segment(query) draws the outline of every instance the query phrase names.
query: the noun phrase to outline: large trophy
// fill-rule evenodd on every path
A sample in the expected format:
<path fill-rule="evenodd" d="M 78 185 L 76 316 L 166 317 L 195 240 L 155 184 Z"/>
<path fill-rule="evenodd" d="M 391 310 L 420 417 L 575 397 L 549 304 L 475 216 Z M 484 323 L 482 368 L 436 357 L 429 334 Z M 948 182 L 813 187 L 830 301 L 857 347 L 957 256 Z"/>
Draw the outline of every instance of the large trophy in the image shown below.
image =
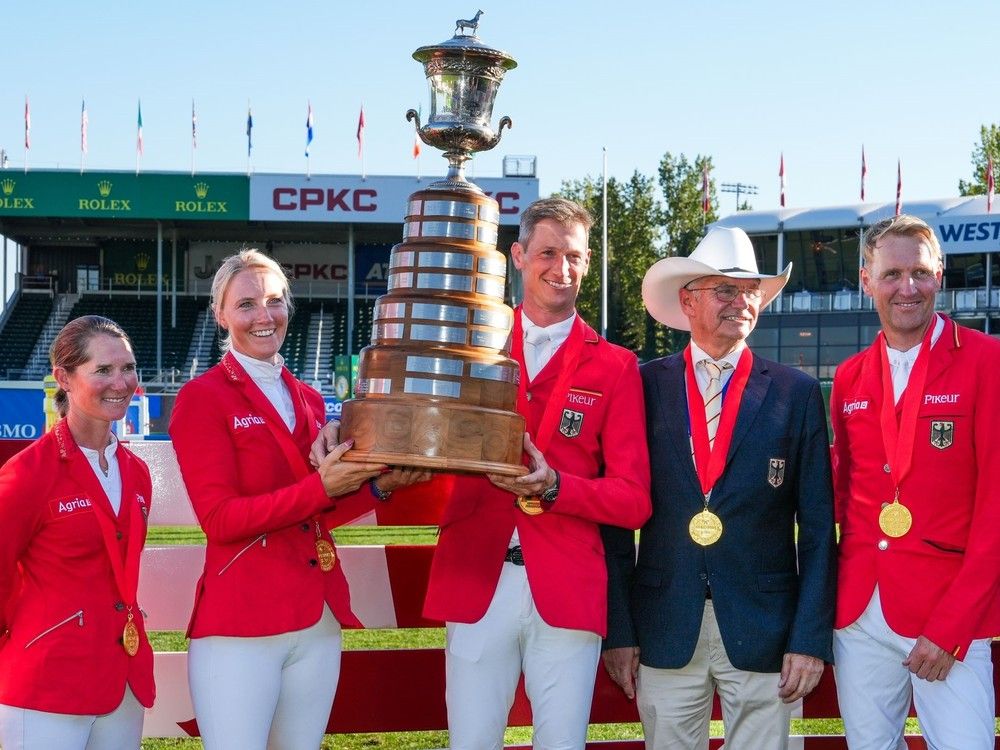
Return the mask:
<path fill-rule="evenodd" d="M 465 178 L 464 163 L 476 152 L 493 149 L 510 119 L 504 116 L 495 132 L 490 124 L 495 96 L 506 71 L 517 65 L 508 54 L 484 45 L 476 35 L 480 11 L 472 21 L 458 20 L 454 37 L 440 44 L 418 48 L 412 57 L 423 63 L 431 94 L 431 114 L 422 128 L 416 110 L 406 112 L 424 143 L 443 150 L 449 165 L 447 177 L 409 196 L 402 242 L 391 251 L 387 294 L 376 299 L 371 345 L 361 350 L 355 399 L 343 403 L 341 437 L 356 440 L 344 459 L 455 471 L 518 475 L 527 472 L 521 461 L 524 418 L 515 412 L 520 366 L 507 355 L 513 312 L 504 302 L 507 260 L 496 248 L 499 218 L 498 203 Z"/>

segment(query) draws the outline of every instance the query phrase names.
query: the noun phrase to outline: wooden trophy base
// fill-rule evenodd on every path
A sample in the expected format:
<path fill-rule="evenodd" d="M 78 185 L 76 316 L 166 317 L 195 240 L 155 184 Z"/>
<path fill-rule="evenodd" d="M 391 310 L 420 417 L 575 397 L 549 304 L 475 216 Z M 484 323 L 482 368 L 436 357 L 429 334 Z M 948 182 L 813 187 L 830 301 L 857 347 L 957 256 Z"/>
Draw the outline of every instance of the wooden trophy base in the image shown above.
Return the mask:
<path fill-rule="evenodd" d="M 347 401 L 343 405 L 340 432 L 341 439 L 354 438 L 354 447 L 342 457 L 347 461 L 383 463 L 395 466 L 408 466 L 453 472 L 493 473 L 508 476 L 520 476 L 528 473 L 528 468 L 522 464 L 524 418 L 517 413 L 458 404 L 431 403 L 389 397 Z"/>

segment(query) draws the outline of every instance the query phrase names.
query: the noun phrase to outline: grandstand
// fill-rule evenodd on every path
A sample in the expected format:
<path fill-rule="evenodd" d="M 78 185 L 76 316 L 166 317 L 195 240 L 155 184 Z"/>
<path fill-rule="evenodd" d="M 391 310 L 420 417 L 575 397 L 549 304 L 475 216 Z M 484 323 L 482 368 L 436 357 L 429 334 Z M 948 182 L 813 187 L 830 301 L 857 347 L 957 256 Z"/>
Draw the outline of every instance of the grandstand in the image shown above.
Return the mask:
<path fill-rule="evenodd" d="M 297 306 L 281 350 L 291 372 L 331 394 L 335 358 L 355 354 L 370 341 L 373 301 L 385 292 L 390 250 L 403 235 L 408 196 L 437 177 L 326 175 L 141 173 L 32 170 L 6 180 L 5 201 L 0 201 L 0 233 L 5 271 L 0 306 L 0 380 L 16 383 L 38 382 L 48 371 L 47 352 L 53 336 L 68 319 L 86 314 L 103 314 L 119 322 L 133 339 L 142 384 L 148 393 L 171 392 L 219 360 L 219 335 L 208 306 L 211 278 L 221 259 L 243 247 L 257 247 L 273 257 L 286 271 Z M 538 197 L 538 178 L 507 175 L 500 178 L 477 178 L 477 183 L 496 198 L 500 209 L 499 248 L 506 251 L 514 241 L 521 209 Z M 318 202 L 316 196 L 334 196 Z"/>

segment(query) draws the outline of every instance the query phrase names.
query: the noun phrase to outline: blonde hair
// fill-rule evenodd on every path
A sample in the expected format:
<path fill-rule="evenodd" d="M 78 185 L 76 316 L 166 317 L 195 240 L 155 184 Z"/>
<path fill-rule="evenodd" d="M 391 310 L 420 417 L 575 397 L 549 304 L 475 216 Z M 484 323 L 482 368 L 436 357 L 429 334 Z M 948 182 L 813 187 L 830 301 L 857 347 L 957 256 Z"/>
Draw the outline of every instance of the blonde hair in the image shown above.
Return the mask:
<path fill-rule="evenodd" d="M 895 236 L 914 237 L 924 240 L 930 249 L 932 257 L 939 268 L 943 266 L 943 257 L 941 247 L 933 230 L 926 222 L 912 215 L 901 214 L 878 222 L 870 227 L 864 234 L 862 245 L 863 249 L 864 264 L 867 268 L 873 263 L 876 244 L 887 236 Z"/>
<path fill-rule="evenodd" d="M 242 271 L 252 269 L 263 269 L 272 273 L 281 280 L 283 298 L 287 307 L 289 316 L 294 312 L 294 306 L 287 277 L 280 265 L 271 257 L 266 255 L 255 248 L 244 248 L 237 253 L 224 259 L 213 277 L 210 306 L 217 319 L 223 303 L 225 293 L 232 279 Z M 231 347 L 231 336 L 227 330 L 220 341 L 220 348 L 227 352 Z"/>
<path fill-rule="evenodd" d="M 589 240 L 589 232 L 593 224 L 593 218 L 587 209 L 575 202 L 558 196 L 536 200 L 521 214 L 518 241 L 522 246 L 527 246 L 537 223 L 550 218 L 566 228 L 578 223 L 582 225 Z"/>

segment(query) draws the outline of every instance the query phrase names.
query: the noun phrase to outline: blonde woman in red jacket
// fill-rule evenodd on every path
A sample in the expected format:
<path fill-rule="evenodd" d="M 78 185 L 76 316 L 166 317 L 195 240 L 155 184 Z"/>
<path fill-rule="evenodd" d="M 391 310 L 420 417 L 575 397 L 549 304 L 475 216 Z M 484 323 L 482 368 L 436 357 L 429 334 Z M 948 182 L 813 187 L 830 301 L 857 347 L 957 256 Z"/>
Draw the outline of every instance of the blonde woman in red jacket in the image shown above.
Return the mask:
<path fill-rule="evenodd" d="M 136 364 L 129 338 L 115 322 L 95 315 L 72 320 L 58 334 L 51 348 L 52 372 L 59 386 L 55 401 L 63 417 L 52 430 L 0 468 L 0 618 L 0 745 L 6 750 L 116 750 L 140 746 L 144 708 L 153 705 L 153 656 L 136 599 L 139 562 L 146 534 L 151 484 L 147 466 L 116 441 L 110 423 L 123 418 L 137 384 Z"/>
<path fill-rule="evenodd" d="M 172 414 L 170 432 L 189 496 L 207 538 L 206 560 L 189 628 L 189 682 L 199 728 L 206 748 L 316 750 L 322 741 L 338 682 L 342 626 L 361 626 L 350 607 L 349 592 L 329 530 L 371 510 L 377 494 L 425 477 L 425 473 L 399 470 L 383 474 L 385 465 L 339 461 L 351 443 L 340 444 L 314 470 L 309 463 L 309 450 L 325 420 L 323 397 L 284 369 L 279 351 L 287 329 L 291 303 L 287 279 L 274 260 L 255 250 L 245 250 L 224 260 L 213 281 L 212 308 L 219 326 L 228 332 L 222 362 L 182 387 Z"/>

